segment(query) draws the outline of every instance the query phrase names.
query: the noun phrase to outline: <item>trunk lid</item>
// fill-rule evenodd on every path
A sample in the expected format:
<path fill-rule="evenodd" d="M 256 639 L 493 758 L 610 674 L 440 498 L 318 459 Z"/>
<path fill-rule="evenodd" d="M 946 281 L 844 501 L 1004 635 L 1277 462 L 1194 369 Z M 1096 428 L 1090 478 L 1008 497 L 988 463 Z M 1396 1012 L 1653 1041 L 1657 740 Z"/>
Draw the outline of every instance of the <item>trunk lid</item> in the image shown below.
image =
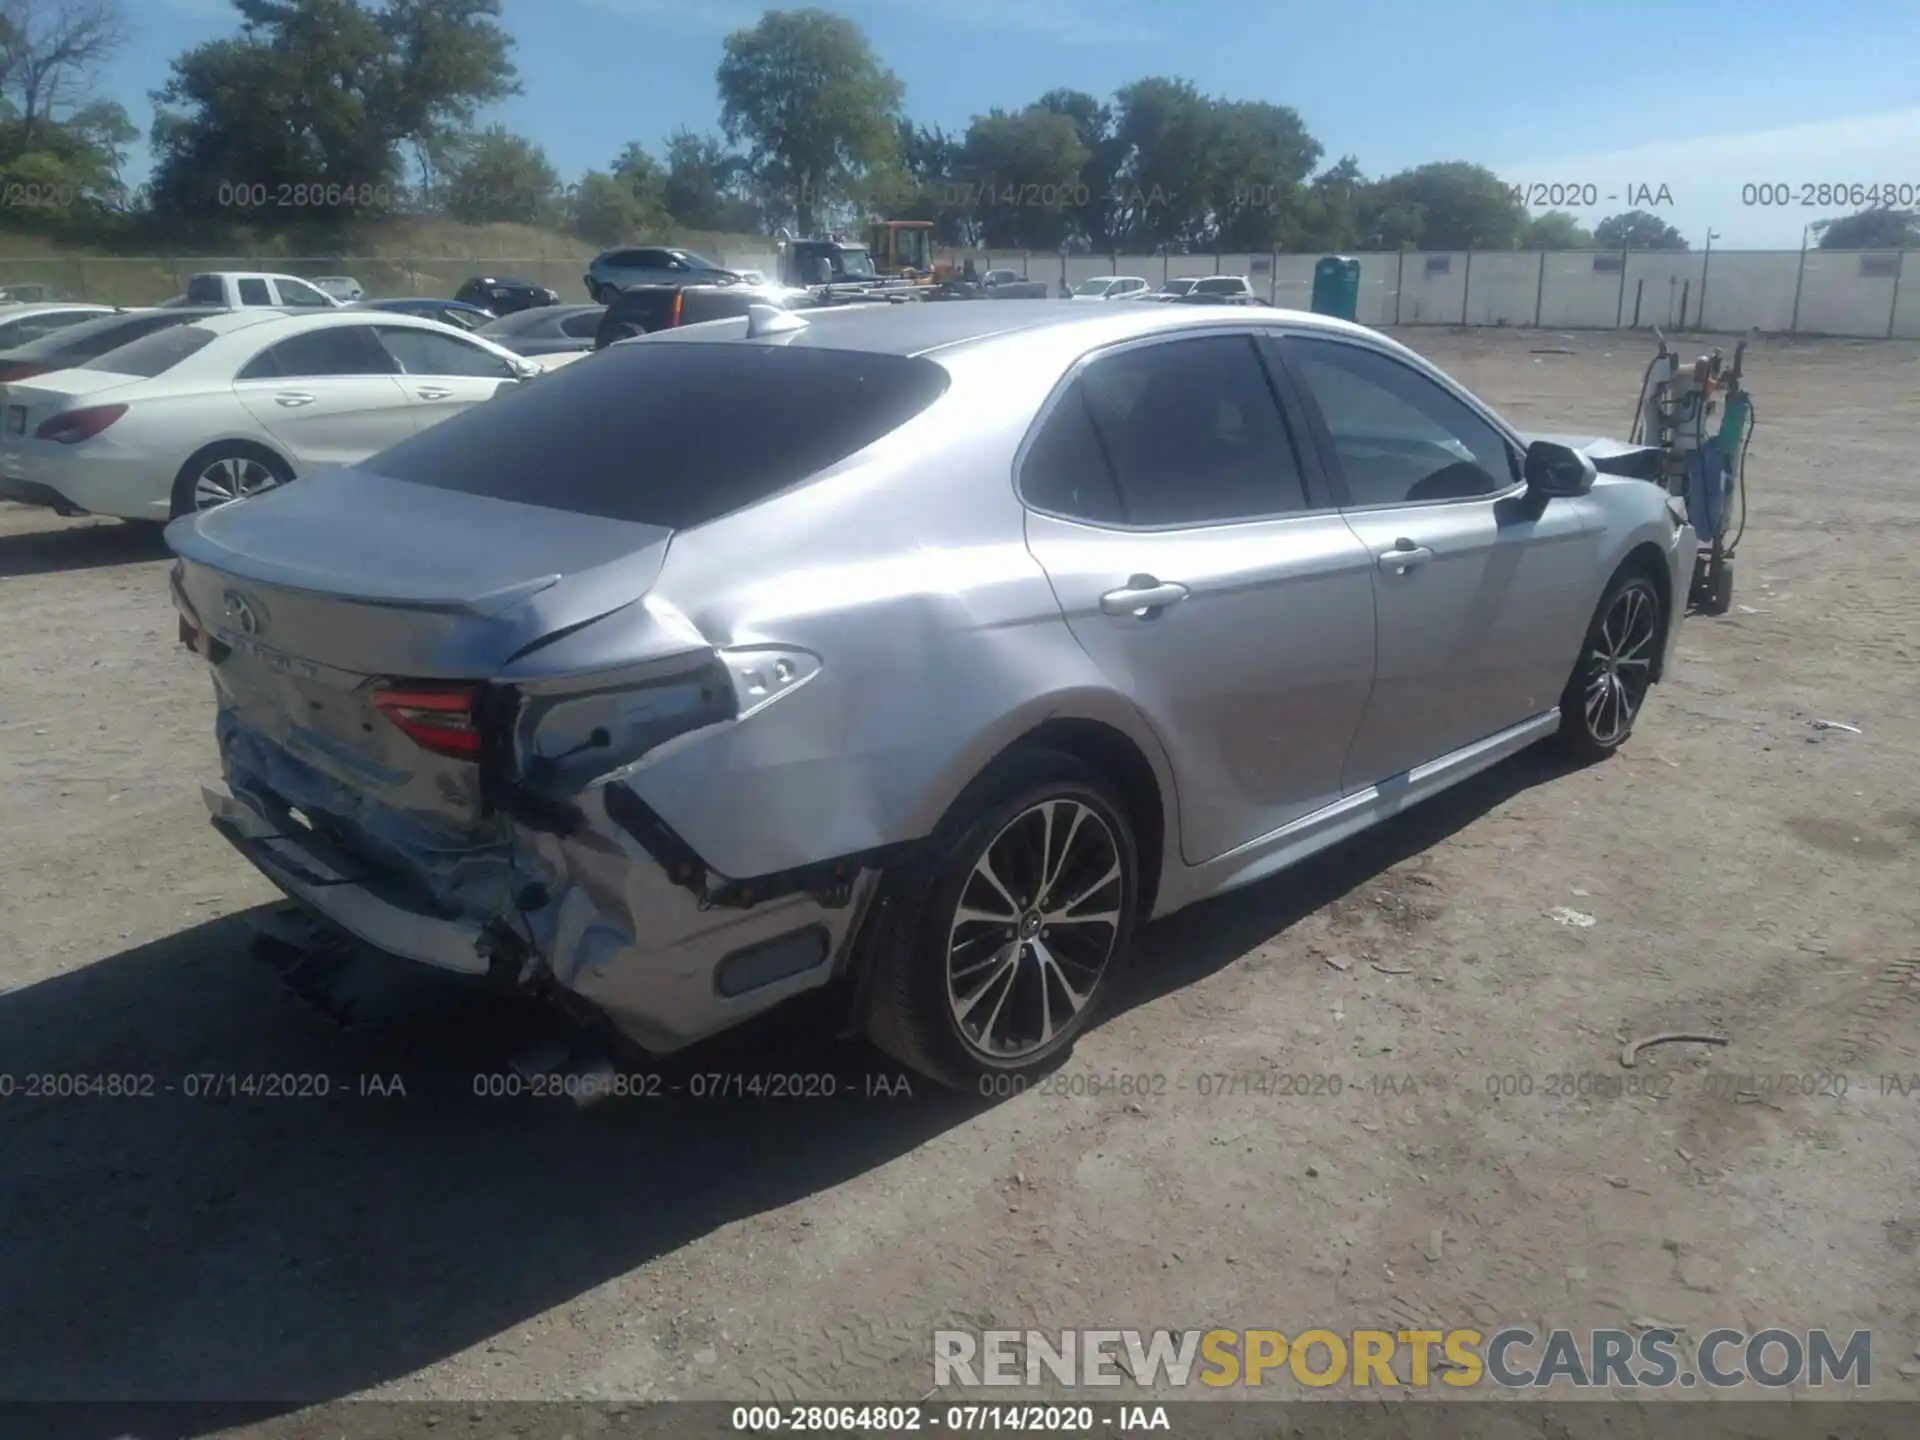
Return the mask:
<path fill-rule="evenodd" d="M 671 531 L 415 485 L 349 468 L 304 477 L 278 490 L 176 522 L 166 537 L 181 561 L 176 599 L 224 649 L 211 667 L 223 710 L 221 736 L 230 782 L 266 787 L 288 805 L 370 833 L 382 829 L 381 811 L 396 811 L 437 831 L 470 830 L 482 816 L 480 765 L 415 744 L 374 702 L 380 682 L 487 682 L 549 638 L 578 629 L 640 600 L 660 573 Z M 667 649 L 685 648 L 678 637 L 660 636 Z"/>
<path fill-rule="evenodd" d="M 54 415 L 93 404 L 110 403 L 116 398 L 112 392 L 139 383 L 138 377 L 83 369 L 72 369 L 34 376 L 25 380 L 0 385 L 0 442 L 32 439 L 39 425 Z"/>
<path fill-rule="evenodd" d="M 264 495 L 173 523 L 166 539 L 185 564 L 182 588 L 204 624 L 224 640 L 240 639 L 312 663 L 365 674 L 429 680 L 487 680 L 520 652 L 557 631 L 578 627 L 640 599 L 658 576 L 672 532 L 662 528 L 425 487 L 346 467 L 317 473 Z"/>

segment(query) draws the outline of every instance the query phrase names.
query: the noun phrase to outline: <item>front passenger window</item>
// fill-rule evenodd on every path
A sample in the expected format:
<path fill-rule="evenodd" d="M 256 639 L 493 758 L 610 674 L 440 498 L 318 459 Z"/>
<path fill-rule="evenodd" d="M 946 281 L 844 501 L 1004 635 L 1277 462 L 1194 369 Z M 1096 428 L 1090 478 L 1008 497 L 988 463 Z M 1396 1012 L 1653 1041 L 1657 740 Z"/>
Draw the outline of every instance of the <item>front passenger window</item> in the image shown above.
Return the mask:
<path fill-rule="evenodd" d="M 1505 438 L 1486 420 L 1415 369 L 1368 347 L 1297 337 L 1286 341 L 1287 362 L 1318 406 L 1332 440 L 1352 507 L 1429 503 L 1499 493 L 1516 483 L 1512 452 Z"/>

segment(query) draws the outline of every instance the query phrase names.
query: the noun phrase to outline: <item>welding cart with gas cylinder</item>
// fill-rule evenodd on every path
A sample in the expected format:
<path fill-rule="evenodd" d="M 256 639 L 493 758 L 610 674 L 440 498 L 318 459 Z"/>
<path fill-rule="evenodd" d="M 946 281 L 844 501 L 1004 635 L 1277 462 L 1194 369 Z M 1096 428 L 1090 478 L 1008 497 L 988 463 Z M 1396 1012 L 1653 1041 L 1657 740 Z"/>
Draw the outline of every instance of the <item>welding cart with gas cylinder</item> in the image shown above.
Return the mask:
<path fill-rule="evenodd" d="M 1663 457 L 1663 478 L 1669 493 L 1681 499 L 1700 543 L 1688 603 L 1707 614 L 1724 614 L 1732 604 L 1734 558 L 1747 521 L 1745 462 L 1755 420 L 1755 407 L 1742 379 L 1746 341 L 1737 343 L 1730 363 L 1718 349 L 1686 366 L 1657 329 L 1659 350 L 1644 372 L 1631 441 L 1658 449 Z"/>

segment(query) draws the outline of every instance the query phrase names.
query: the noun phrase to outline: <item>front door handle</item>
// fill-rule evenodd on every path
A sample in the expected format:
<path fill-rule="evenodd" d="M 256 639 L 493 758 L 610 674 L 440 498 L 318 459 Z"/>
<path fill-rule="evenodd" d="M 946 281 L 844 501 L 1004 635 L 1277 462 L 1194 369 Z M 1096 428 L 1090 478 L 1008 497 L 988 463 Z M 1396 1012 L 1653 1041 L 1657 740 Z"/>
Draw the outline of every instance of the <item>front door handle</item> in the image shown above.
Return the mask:
<path fill-rule="evenodd" d="M 1107 615 L 1152 619 L 1167 607 L 1187 598 L 1190 592 L 1187 586 L 1171 582 L 1163 583 L 1149 575 L 1136 575 L 1130 578 L 1126 586 L 1103 594 L 1099 602 L 1101 611 Z"/>
<path fill-rule="evenodd" d="M 449 398 L 453 392 L 449 388 L 434 386 L 421 386 L 415 392 L 420 399 L 437 400 Z"/>
<path fill-rule="evenodd" d="M 1380 568 L 1401 574 L 1413 567 L 1432 559 L 1434 552 L 1428 547 L 1418 545 L 1404 538 L 1396 540 L 1394 547 L 1378 554 L 1377 563 Z"/>
<path fill-rule="evenodd" d="M 300 392 L 282 392 L 275 395 L 276 403 L 286 408 L 295 408 L 313 403 L 315 398 L 312 394 Z"/>

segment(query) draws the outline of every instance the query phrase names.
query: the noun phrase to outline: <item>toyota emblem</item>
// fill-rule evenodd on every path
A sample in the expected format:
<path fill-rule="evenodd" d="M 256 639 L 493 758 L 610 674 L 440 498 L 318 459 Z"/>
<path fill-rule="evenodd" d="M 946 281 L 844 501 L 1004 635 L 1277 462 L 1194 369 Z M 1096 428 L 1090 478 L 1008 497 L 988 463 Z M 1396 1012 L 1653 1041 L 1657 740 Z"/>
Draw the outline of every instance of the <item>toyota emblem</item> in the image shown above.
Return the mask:
<path fill-rule="evenodd" d="M 236 624 L 242 633 L 251 636 L 256 634 L 260 628 L 260 621 L 254 610 L 243 596 L 231 589 L 223 593 L 223 603 L 226 616 Z"/>

